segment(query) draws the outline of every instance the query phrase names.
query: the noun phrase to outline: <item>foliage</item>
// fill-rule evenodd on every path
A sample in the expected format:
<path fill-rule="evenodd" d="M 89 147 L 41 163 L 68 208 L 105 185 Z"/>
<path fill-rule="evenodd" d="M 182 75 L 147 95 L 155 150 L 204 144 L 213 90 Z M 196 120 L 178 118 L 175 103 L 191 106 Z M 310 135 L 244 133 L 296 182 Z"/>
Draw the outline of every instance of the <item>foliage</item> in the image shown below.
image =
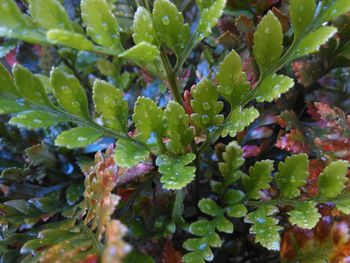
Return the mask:
<path fill-rule="evenodd" d="M 348 0 L 266 1 L 175 1 L 165 0 L 125 2 L 102 0 L 61 1 L 55 0 L 37 1 L 0 0 L 0 141 L 1 239 L 0 250 L 1 262 L 62 262 L 62 257 L 69 262 L 184 262 L 227 261 L 234 262 L 277 261 L 277 255 L 269 251 L 281 251 L 282 261 L 310 262 L 316 257 L 312 248 L 325 247 L 325 253 L 320 256 L 321 260 L 342 259 L 350 255 L 330 255 L 333 247 L 346 246 L 347 233 L 340 233 L 339 244 L 332 245 L 333 231 L 320 243 L 315 237 L 302 244 L 293 236 L 316 232 L 326 220 L 342 219 L 350 213 L 348 188 L 349 132 L 348 103 L 343 101 L 347 94 L 348 80 L 336 72 L 350 73 L 342 68 L 350 65 L 348 53 L 350 37 L 350 4 Z"/>

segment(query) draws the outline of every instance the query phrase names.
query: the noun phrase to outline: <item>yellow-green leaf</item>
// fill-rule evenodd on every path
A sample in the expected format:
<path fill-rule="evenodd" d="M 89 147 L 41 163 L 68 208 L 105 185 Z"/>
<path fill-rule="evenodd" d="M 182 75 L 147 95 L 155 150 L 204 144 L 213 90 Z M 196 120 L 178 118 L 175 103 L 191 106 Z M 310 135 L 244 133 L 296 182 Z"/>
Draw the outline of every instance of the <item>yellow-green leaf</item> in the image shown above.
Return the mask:
<path fill-rule="evenodd" d="M 190 37 L 190 29 L 188 24 L 184 24 L 184 19 L 182 13 L 178 11 L 177 7 L 172 3 L 168 0 L 156 0 L 154 4 L 153 13 L 153 17 L 154 25 L 158 34 L 158 36 L 162 43 L 163 43 L 175 52 L 179 57 Z"/>
<path fill-rule="evenodd" d="M 159 39 L 158 39 L 156 30 L 155 30 L 153 22 L 151 13 L 145 8 L 140 6 L 135 13 L 133 23 L 133 28 L 134 32 L 133 37 L 135 43 L 138 44 L 142 42 L 146 42 L 152 44 L 156 46 L 159 46 Z"/>
<path fill-rule="evenodd" d="M 146 42 L 140 42 L 140 43 L 127 50 L 118 56 L 120 57 L 128 59 L 139 65 L 145 65 L 159 58 L 159 51 L 157 47 L 153 45 Z"/>
<path fill-rule="evenodd" d="M 53 88 L 53 93 L 57 100 L 60 106 L 61 106 L 70 113 L 84 118 L 89 119 L 89 113 L 87 103 L 87 97 L 84 88 L 80 86 L 79 82 L 74 76 L 56 68 L 51 71 L 50 81 Z"/>
<path fill-rule="evenodd" d="M 130 168 L 145 160 L 149 155 L 149 151 L 145 148 L 139 145 L 134 142 L 131 142 L 125 139 L 119 139 L 116 144 L 116 147 L 114 157 L 115 162 L 120 166 Z"/>
<path fill-rule="evenodd" d="M 93 86 L 93 99 L 96 111 L 102 116 L 102 119 L 106 126 L 116 131 L 122 132 L 126 133 L 127 129 L 128 119 L 128 106 L 127 101 L 124 100 L 121 90 L 117 89 L 109 83 L 100 80 L 96 80 Z"/>
<path fill-rule="evenodd" d="M 280 75 L 272 74 L 265 77 L 260 85 L 256 88 L 255 97 L 256 101 L 259 102 L 271 102 L 275 99 L 279 98 L 282 94 L 287 92 L 288 90 L 294 86 L 294 80 L 286 76 L 282 75 Z"/>
<path fill-rule="evenodd" d="M 298 202 L 295 207 L 292 211 L 288 212 L 288 215 L 290 215 L 289 220 L 292 224 L 304 229 L 311 229 L 315 227 L 319 220 L 321 216 L 318 212 L 318 210 L 316 206 L 317 203 L 313 201 L 309 201 L 307 202 Z"/>
<path fill-rule="evenodd" d="M 259 24 L 256 31 L 254 35 L 254 45 L 253 50 L 254 56 L 259 67 L 261 72 L 264 73 L 268 69 L 274 65 L 280 58 L 283 52 L 283 40 L 282 27 L 279 21 L 270 10 L 267 15 L 265 15 Z"/>
<path fill-rule="evenodd" d="M 341 194 L 345 187 L 345 182 L 347 181 L 348 163 L 347 161 L 340 160 L 331 163 L 324 169 L 318 178 L 318 182 L 319 194 L 320 197 L 331 198 L 337 197 L 340 193 Z"/>
<path fill-rule="evenodd" d="M 61 29 L 52 29 L 47 32 L 47 38 L 54 44 L 56 44 L 73 48 L 79 50 L 86 50 L 90 51 L 94 49 L 94 46 L 92 42 L 87 39 L 84 35 Z"/>
<path fill-rule="evenodd" d="M 291 0 L 289 6 L 290 18 L 294 31 L 294 38 L 297 39 L 300 35 L 301 32 L 305 31 L 312 21 L 314 17 L 316 7 L 315 0 Z"/>
<path fill-rule="evenodd" d="M 63 132 L 56 138 L 55 143 L 58 146 L 63 146 L 71 149 L 84 147 L 96 141 L 103 136 L 102 135 L 98 130 L 92 128 L 84 127 L 77 127 Z"/>
<path fill-rule="evenodd" d="M 29 111 L 21 113 L 10 119 L 9 123 L 20 127 L 24 127 L 29 129 L 33 129 L 44 128 L 51 126 L 57 123 L 66 121 L 66 119 L 48 112 L 44 111 L 34 110 L 36 111 Z"/>
<path fill-rule="evenodd" d="M 38 0 L 29 0 L 30 4 L 29 7 L 30 13 L 40 25 L 42 27 L 47 30 L 52 29 L 58 28 L 72 31 L 73 29 L 67 14 L 64 8 L 58 0 L 44 0 L 46 1 Z"/>
<path fill-rule="evenodd" d="M 246 74 L 242 70 L 242 64 L 240 57 L 233 49 L 224 59 L 220 65 L 218 74 L 216 76 L 219 85 L 218 90 L 221 96 L 225 98 L 230 104 L 232 108 L 234 108 L 243 102 L 243 101 L 248 94 L 250 89 L 250 86 L 246 78 Z"/>
<path fill-rule="evenodd" d="M 348 0 L 334 0 L 330 1 L 332 2 L 330 6 L 325 6 L 326 11 L 325 12 L 322 16 L 322 19 L 320 20 L 320 24 L 321 23 L 332 20 L 337 17 L 350 11 L 350 1 Z"/>
<path fill-rule="evenodd" d="M 86 26 L 86 30 L 88 35 L 97 43 L 105 47 L 113 48 L 119 51 L 123 50 L 120 43 L 119 33 L 118 28 L 119 28 L 117 20 L 111 11 L 108 4 L 105 0 L 81 0 L 81 8 L 83 21 Z"/>

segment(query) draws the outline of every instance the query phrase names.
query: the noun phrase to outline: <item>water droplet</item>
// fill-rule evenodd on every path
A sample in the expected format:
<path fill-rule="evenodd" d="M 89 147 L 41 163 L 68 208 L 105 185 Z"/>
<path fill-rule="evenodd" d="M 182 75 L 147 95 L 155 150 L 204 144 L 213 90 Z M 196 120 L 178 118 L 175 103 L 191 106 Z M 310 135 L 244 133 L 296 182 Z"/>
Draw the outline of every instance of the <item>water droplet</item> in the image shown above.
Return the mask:
<path fill-rule="evenodd" d="M 39 124 L 43 122 L 42 121 L 38 119 L 34 119 L 34 122 Z"/>
<path fill-rule="evenodd" d="M 164 26 L 166 26 L 170 24 L 170 21 L 168 16 L 165 16 L 162 18 L 162 22 Z"/>
<path fill-rule="evenodd" d="M 270 28 L 267 28 L 263 31 L 267 34 L 270 33 Z"/>
<path fill-rule="evenodd" d="M 211 109 L 211 105 L 207 102 L 203 102 L 202 106 L 204 110 L 210 110 Z"/>
<path fill-rule="evenodd" d="M 87 138 L 85 137 L 79 136 L 78 139 L 78 141 L 83 142 L 83 141 L 87 141 Z"/>
<path fill-rule="evenodd" d="M 72 106 L 76 108 L 80 107 L 81 103 L 80 105 L 80 102 L 76 101 L 73 101 L 72 104 Z"/>
<path fill-rule="evenodd" d="M 202 114 L 202 123 L 204 124 L 208 124 L 210 120 L 209 119 L 208 115 L 204 114 L 203 116 Z"/>

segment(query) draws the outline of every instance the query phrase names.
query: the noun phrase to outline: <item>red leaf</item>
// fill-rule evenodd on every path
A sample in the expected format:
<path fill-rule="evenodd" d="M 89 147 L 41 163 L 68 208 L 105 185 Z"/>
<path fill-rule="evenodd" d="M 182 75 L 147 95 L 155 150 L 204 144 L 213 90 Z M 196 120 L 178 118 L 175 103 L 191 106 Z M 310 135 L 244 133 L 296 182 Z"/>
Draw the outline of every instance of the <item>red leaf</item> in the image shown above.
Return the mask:
<path fill-rule="evenodd" d="M 182 263 L 182 256 L 180 252 L 176 251 L 171 240 L 170 241 L 169 239 L 165 241 L 162 256 L 162 263 Z"/>
<path fill-rule="evenodd" d="M 296 153 L 301 153 L 305 152 L 308 153 L 309 151 L 304 135 L 297 129 L 292 129 L 291 131 L 284 136 L 279 137 L 275 146 L 278 148 Z"/>

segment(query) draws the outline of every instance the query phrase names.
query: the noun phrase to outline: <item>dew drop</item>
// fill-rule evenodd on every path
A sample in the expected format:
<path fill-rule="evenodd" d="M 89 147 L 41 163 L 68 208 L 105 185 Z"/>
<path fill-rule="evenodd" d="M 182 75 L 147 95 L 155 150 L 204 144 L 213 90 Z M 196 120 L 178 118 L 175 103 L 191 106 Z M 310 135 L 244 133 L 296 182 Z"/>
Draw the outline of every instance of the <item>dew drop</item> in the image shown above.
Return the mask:
<path fill-rule="evenodd" d="M 76 108 L 80 107 L 81 103 L 80 105 L 80 102 L 76 101 L 73 101 L 72 104 L 72 106 Z"/>
<path fill-rule="evenodd" d="M 85 137 L 79 136 L 78 139 L 78 141 L 83 142 L 83 141 L 87 141 L 87 138 Z"/>
<path fill-rule="evenodd" d="M 270 28 L 266 28 L 264 32 L 267 34 L 270 33 Z"/>
<path fill-rule="evenodd" d="M 207 102 L 203 102 L 202 107 L 204 110 L 210 110 L 211 109 L 211 105 Z"/>
<path fill-rule="evenodd" d="M 165 16 L 162 18 L 162 22 L 164 26 L 166 26 L 170 24 L 170 21 L 168 16 Z"/>

